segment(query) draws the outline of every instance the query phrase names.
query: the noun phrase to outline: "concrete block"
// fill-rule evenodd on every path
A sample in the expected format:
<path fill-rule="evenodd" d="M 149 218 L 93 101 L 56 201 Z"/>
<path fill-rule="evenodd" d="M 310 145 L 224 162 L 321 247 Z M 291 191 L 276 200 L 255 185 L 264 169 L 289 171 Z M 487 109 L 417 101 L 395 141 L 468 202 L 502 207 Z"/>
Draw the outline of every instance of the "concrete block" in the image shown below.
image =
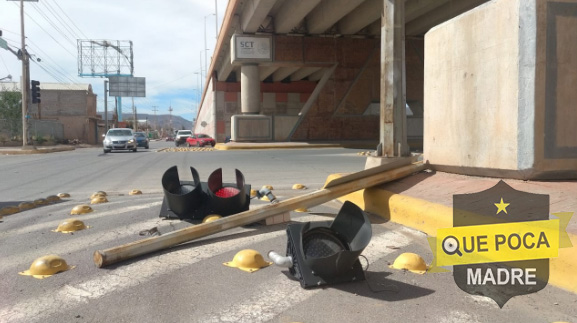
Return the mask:
<path fill-rule="evenodd" d="M 247 141 L 272 141 L 273 136 L 272 127 L 272 117 L 263 115 L 234 115 L 231 119 L 231 139 L 238 142 Z"/>
<path fill-rule="evenodd" d="M 464 174 L 529 179 L 562 179 L 577 178 L 577 114 L 574 104 L 577 100 L 577 61 L 568 57 L 577 57 L 577 44 L 574 40 L 577 34 L 577 1 L 560 2 L 547 0 L 493 0 L 429 30 L 425 37 L 425 91 L 424 105 L 427 111 L 424 120 L 424 156 L 437 170 Z"/>

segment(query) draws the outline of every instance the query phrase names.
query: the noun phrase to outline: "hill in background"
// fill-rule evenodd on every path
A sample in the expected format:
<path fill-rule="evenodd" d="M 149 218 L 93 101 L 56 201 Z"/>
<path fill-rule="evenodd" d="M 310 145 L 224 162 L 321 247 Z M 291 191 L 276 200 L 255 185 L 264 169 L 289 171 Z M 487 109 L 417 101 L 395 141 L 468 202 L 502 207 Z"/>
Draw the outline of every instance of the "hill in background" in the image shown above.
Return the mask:
<path fill-rule="evenodd" d="M 185 119 L 180 116 L 165 114 L 160 114 L 154 115 L 137 113 L 137 117 L 139 124 L 147 124 L 149 129 L 151 130 L 155 128 L 158 130 L 166 130 L 170 129 L 170 125 L 172 121 L 172 129 L 177 130 L 192 129 L 192 121 Z M 133 114 L 123 113 L 123 121 L 133 122 Z M 109 120 L 112 120 L 112 113 L 109 113 Z M 102 118 L 104 119 L 104 114 L 102 114 Z"/>

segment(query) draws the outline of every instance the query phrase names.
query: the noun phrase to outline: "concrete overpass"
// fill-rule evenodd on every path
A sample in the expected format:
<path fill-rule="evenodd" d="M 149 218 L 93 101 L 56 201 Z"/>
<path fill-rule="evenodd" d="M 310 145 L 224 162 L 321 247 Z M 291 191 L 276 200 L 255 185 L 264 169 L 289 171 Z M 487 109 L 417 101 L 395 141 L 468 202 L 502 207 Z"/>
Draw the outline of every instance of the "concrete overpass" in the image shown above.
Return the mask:
<path fill-rule="evenodd" d="M 435 114 L 460 126 L 473 122 L 469 113 L 456 118 L 454 110 L 464 113 L 467 107 L 458 106 L 468 100 L 426 101 L 428 89 L 435 89 L 434 78 L 442 76 L 444 81 L 455 85 L 455 75 L 442 75 L 442 70 L 428 69 L 427 65 L 442 61 L 448 64 L 477 55 L 507 55 L 503 60 L 517 65 L 510 81 L 518 85 L 526 76 L 519 64 L 524 53 L 529 53 L 535 45 L 529 41 L 545 33 L 545 39 L 561 38 L 546 33 L 551 26 L 550 7 L 559 2 L 568 5 L 569 18 L 574 0 L 266 0 L 230 0 L 209 69 L 194 132 L 208 133 L 221 142 L 230 135 L 235 141 L 370 140 L 380 143 L 379 154 L 389 157 L 407 155 L 409 151 L 408 139 L 427 137 L 427 127 L 423 132 L 424 105 L 435 106 Z M 540 142 L 530 142 L 541 135 L 539 127 L 527 126 L 539 118 L 536 108 L 520 104 L 528 99 L 515 96 L 515 108 L 506 108 L 504 102 L 495 103 L 517 119 L 531 119 L 525 124 L 514 124 L 511 128 L 529 134 L 516 137 L 514 143 L 501 145 L 502 151 L 512 151 L 509 164 L 496 162 L 496 157 L 462 157 L 478 154 L 467 150 L 469 146 L 486 146 L 502 139 L 502 134 L 495 132 L 487 143 L 481 130 L 465 135 L 449 132 L 452 137 L 471 137 L 470 141 L 462 141 L 452 146 L 440 146 L 433 135 L 429 145 L 442 155 L 453 154 L 456 149 L 466 150 L 454 159 L 444 159 L 441 164 L 455 168 L 467 167 L 473 173 L 503 174 L 502 170 L 512 170 L 513 177 L 532 177 L 545 171 L 535 169 Z M 463 61 L 463 72 L 477 84 L 489 84 L 501 74 L 496 71 L 485 73 L 481 61 Z M 572 148 L 554 158 L 571 161 L 553 161 L 551 165 L 563 165 L 561 169 L 577 169 Z M 436 42 L 436 49 L 450 48 L 440 56 L 426 56 L 426 34 L 433 44 L 438 34 L 444 36 L 443 42 Z M 487 85 L 480 94 L 476 88 L 465 89 L 464 97 L 493 96 L 496 87 Z M 436 121 L 428 129 L 437 129 L 435 133 L 448 132 L 442 120 Z M 528 59 L 532 71 L 537 71 L 538 59 L 534 52 Z M 512 48 L 518 52 L 499 53 L 497 45 L 508 41 L 504 48 Z M 562 114 L 577 122 L 577 114 L 570 110 Z M 562 144 L 577 147 L 577 139 L 563 140 Z M 539 88 L 534 73 L 530 82 L 534 89 Z M 568 47 L 562 51 L 571 56 L 576 49 Z M 447 85 L 440 88 L 445 91 L 455 90 L 455 86 Z M 456 38 L 437 30 L 450 29 Z M 519 159 L 527 154 L 532 155 L 529 162 Z M 571 30 L 577 28 L 571 21 L 567 26 Z M 407 102 L 413 116 L 407 117 Z M 520 87 L 514 87 L 511 93 L 519 93 Z M 559 172 L 558 166 L 552 166 L 550 171 Z M 453 25 L 460 23 L 462 28 L 454 29 Z M 434 33 L 426 33 L 439 24 Z M 501 25 L 508 29 L 492 28 Z M 436 72 L 426 76 L 428 70 Z M 577 67 L 570 64 L 570 71 Z M 498 168 L 494 172 L 484 170 Z"/>
<path fill-rule="evenodd" d="M 403 64 L 403 32 L 409 40 L 409 50 L 415 67 L 411 74 L 422 74 L 423 47 L 423 34 L 432 27 L 482 3 L 487 0 L 410 0 L 406 1 L 372 0 L 255 0 L 244 1 L 234 0 L 229 3 L 205 84 L 209 84 L 209 96 L 217 83 L 240 83 L 240 105 L 242 114 L 271 114 L 284 120 L 269 121 L 277 133 L 262 140 L 314 140 L 379 139 L 378 116 L 381 108 L 392 110 L 391 102 L 385 107 L 379 107 L 380 97 L 378 83 L 386 83 L 373 75 L 372 85 L 367 84 L 366 70 L 374 71 L 380 69 L 385 73 L 394 74 L 394 67 L 378 59 L 396 51 L 397 68 Z M 231 38 L 235 35 L 272 35 L 273 59 L 256 62 L 231 61 Z M 321 92 L 328 80 L 335 76 L 344 78 L 339 91 L 344 91 L 343 96 L 337 96 L 330 113 L 322 114 L 321 120 L 332 119 L 331 124 L 322 126 L 316 121 L 304 122 L 321 93 L 313 93 L 316 87 Z M 278 93 L 297 93 L 309 96 L 305 102 L 296 102 L 295 95 L 289 112 L 277 107 L 263 111 L 260 93 L 275 93 L 275 101 Z M 228 126 L 230 120 L 222 120 L 218 130 L 218 119 L 212 132 L 220 142 L 229 134 L 241 141 L 245 136 L 250 140 L 258 139 L 263 133 L 234 136 L 234 132 Z M 410 101 L 415 102 L 416 113 L 422 117 L 422 75 L 418 75 L 410 85 Z M 397 74 L 395 84 L 387 84 L 388 101 L 392 101 L 394 88 L 403 89 L 403 75 Z M 341 130 L 350 118 L 362 118 L 356 122 L 363 132 Z M 392 141 L 391 134 L 392 120 L 386 120 L 380 137 L 387 136 L 387 141 Z M 395 103 L 401 115 L 405 112 L 404 95 Z M 373 93 L 359 93 L 358 86 L 372 86 Z M 283 89 L 284 85 L 299 82 L 302 89 Z M 385 30 L 396 23 L 395 35 Z M 399 121 L 399 136 L 406 132 Z M 260 81 L 267 87 L 266 92 L 260 90 Z M 335 50 L 343 51 L 344 58 L 337 56 Z M 347 111 L 346 104 L 355 106 L 353 111 Z M 380 19 L 383 13 L 390 19 Z M 400 137 L 396 142 L 407 142 Z M 205 90 L 203 102 L 207 102 Z M 222 121 L 226 124 L 222 132 Z M 358 56 L 351 60 L 351 54 Z M 321 82 L 324 75 L 326 80 Z"/>

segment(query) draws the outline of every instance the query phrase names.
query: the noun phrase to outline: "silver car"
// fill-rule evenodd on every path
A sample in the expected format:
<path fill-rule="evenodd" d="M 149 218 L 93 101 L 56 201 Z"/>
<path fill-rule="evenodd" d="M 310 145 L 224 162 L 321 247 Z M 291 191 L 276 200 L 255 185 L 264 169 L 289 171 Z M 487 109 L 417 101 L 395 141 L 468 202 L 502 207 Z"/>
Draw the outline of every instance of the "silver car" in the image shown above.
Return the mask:
<path fill-rule="evenodd" d="M 137 144 L 132 129 L 128 128 L 112 128 L 104 135 L 103 146 L 103 150 L 105 154 L 114 150 L 132 150 L 133 152 L 137 152 Z"/>

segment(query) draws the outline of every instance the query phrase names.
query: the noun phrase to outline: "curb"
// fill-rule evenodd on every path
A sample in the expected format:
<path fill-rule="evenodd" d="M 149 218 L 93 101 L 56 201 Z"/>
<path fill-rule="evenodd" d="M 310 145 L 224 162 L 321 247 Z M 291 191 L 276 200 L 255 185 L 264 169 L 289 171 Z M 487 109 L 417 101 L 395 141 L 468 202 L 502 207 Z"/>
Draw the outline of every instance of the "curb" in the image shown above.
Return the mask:
<path fill-rule="evenodd" d="M 6 150 L 0 149 L 0 154 L 5 155 L 19 155 L 40 154 L 57 152 L 70 151 L 75 150 L 75 147 L 54 147 L 50 148 L 39 148 L 35 149 L 19 150 Z"/>
<path fill-rule="evenodd" d="M 423 232 L 430 236 L 436 236 L 437 229 L 452 227 L 453 208 L 447 206 L 391 192 L 378 187 L 374 187 L 352 193 L 338 198 L 340 202 L 350 201 L 356 204 L 364 210 L 377 215 L 385 219 Z M 577 235 L 568 233 L 573 247 L 559 249 L 558 258 L 550 258 L 550 265 L 549 284 L 577 294 Z M 333 178 L 343 176 L 340 174 L 329 175 L 328 181 Z"/>
<path fill-rule="evenodd" d="M 257 150 L 271 149 L 298 149 L 321 148 L 340 148 L 343 146 L 339 144 L 307 144 L 303 145 L 271 144 L 264 143 L 260 144 L 242 144 L 228 145 L 219 143 L 215 145 L 214 149 L 219 150 L 252 150 L 259 149 Z"/>
<path fill-rule="evenodd" d="M 294 142 L 271 142 L 253 143 L 245 142 L 221 143 L 217 143 L 214 148 L 217 150 L 252 150 L 259 149 L 257 150 L 270 149 L 299 149 L 322 148 L 347 148 L 370 149 L 374 150 L 377 145 L 370 142 L 363 141 L 355 142 L 345 142 L 347 141 L 335 143 L 327 142 L 322 143 Z"/>

